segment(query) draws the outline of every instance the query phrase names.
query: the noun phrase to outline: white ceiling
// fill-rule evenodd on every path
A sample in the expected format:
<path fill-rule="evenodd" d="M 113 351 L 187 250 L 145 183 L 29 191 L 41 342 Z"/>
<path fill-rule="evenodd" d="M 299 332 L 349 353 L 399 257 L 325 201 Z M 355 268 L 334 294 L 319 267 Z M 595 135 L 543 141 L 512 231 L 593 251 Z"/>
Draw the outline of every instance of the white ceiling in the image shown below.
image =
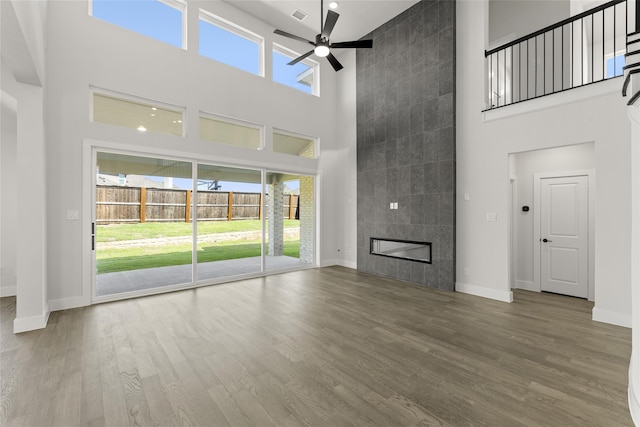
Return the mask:
<path fill-rule="evenodd" d="M 275 1 L 255 0 L 224 0 L 228 3 L 268 23 L 281 30 L 312 40 L 320 31 L 320 0 L 279 0 Z M 357 40 L 419 2 L 419 0 L 338 0 L 339 6 L 334 10 L 340 15 L 331 37 L 332 42 Z M 290 16 L 297 8 L 309 15 L 302 22 Z M 324 5 L 324 14 L 325 18 L 329 1 L 325 0 Z"/>

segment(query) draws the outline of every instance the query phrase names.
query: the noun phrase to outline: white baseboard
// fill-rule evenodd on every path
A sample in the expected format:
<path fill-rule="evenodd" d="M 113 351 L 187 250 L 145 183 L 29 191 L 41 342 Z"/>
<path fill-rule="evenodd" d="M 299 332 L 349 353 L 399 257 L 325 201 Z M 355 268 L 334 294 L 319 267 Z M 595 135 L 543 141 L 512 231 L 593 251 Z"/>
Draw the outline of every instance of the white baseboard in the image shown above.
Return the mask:
<path fill-rule="evenodd" d="M 47 324 L 50 313 L 49 307 L 47 306 L 44 313 L 41 315 L 34 316 L 23 318 L 18 318 L 14 319 L 14 326 L 13 330 L 14 334 L 45 328 Z"/>
<path fill-rule="evenodd" d="M 357 269 L 357 262 L 353 261 L 354 262 L 338 259 L 328 259 L 322 261 L 320 267 L 327 267 L 337 265 L 353 269 Z"/>
<path fill-rule="evenodd" d="M 592 311 L 592 320 L 605 323 L 631 328 L 632 324 L 631 314 L 624 314 L 608 310 L 604 310 L 597 307 L 594 307 Z"/>
<path fill-rule="evenodd" d="M 17 287 L 15 286 L 3 286 L 1 287 L 0 288 L 0 297 L 16 296 L 17 294 Z"/>
<path fill-rule="evenodd" d="M 634 378 L 635 377 L 634 373 L 638 367 L 634 366 L 633 359 L 632 357 L 632 363 L 630 364 L 628 378 L 629 376 L 628 395 L 628 401 L 630 413 L 635 426 L 636 425 L 640 425 L 640 399 L 638 395 L 639 390 L 637 389 L 636 385 Z"/>
<path fill-rule="evenodd" d="M 509 303 L 513 301 L 513 293 L 510 291 L 505 291 L 474 285 L 464 283 L 456 282 L 455 287 L 455 291 L 468 294 L 477 296 Z"/>
<path fill-rule="evenodd" d="M 526 290 L 537 292 L 541 292 L 541 290 L 536 286 L 535 285 L 533 281 L 516 280 L 515 284 L 517 289 L 521 289 Z"/>
<path fill-rule="evenodd" d="M 66 298 L 54 300 L 50 300 L 49 304 L 51 311 L 57 311 L 75 308 L 87 306 L 91 304 L 91 301 L 87 298 L 83 296 Z"/>

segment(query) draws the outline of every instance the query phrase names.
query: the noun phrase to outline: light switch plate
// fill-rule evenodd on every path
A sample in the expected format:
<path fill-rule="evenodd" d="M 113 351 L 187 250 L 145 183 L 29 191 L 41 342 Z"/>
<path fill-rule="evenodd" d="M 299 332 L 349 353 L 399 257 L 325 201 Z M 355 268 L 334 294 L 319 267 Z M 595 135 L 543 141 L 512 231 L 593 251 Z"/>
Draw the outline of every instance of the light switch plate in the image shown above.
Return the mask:
<path fill-rule="evenodd" d="M 75 220 L 79 219 L 79 211 L 77 210 L 68 210 L 67 213 L 67 219 L 70 220 Z"/>

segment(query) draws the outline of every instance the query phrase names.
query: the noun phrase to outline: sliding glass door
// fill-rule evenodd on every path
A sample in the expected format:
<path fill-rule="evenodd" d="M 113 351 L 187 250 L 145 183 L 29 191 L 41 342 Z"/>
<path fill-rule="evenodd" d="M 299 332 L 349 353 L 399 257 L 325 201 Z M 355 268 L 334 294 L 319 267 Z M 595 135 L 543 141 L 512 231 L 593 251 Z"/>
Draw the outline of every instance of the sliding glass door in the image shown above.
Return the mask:
<path fill-rule="evenodd" d="M 197 220 L 197 275 L 198 281 L 258 273 L 262 272 L 262 246 L 263 240 L 261 199 L 262 201 L 262 172 L 258 170 L 243 169 L 203 164 L 197 164 L 197 208 L 195 216 Z"/>
<path fill-rule="evenodd" d="M 314 265 L 315 234 L 314 229 L 314 177 L 295 174 L 210 164 L 191 159 L 174 159 L 158 156 L 136 155 L 95 150 L 94 220 L 92 224 L 95 274 L 95 298 L 101 300 L 139 295 L 201 284 L 221 282 L 231 278 L 258 276 L 266 272 L 281 271 Z"/>
<path fill-rule="evenodd" d="M 190 203 L 192 183 L 192 162 L 155 157 L 136 156 L 114 153 L 96 152 L 96 168 L 94 237 L 96 277 L 95 282 L 95 296 L 102 297 L 192 283 L 192 238 L 193 230 L 190 218 Z"/>

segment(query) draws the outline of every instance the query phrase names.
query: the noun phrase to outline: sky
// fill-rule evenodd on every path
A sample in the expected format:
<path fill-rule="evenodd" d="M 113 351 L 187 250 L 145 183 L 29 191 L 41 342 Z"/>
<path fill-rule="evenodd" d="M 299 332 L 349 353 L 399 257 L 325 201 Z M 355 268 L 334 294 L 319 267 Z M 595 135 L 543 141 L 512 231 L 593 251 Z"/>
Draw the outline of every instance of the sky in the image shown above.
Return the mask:
<path fill-rule="evenodd" d="M 180 11 L 156 0 L 92 0 L 92 15 L 97 18 L 162 41 L 178 48 L 182 48 L 182 15 Z M 200 55 L 225 63 L 254 74 L 259 74 L 258 51 L 258 45 L 244 38 L 213 25 L 200 19 L 199 24 L 199 51 Z M 292 59 L 284 55 L 273 52 L 273 80 L 310 94 L 313 88 L 297 82 L 297 76 L 310 67 L 301 63 L 291 66 L 285 65 Z"/>

